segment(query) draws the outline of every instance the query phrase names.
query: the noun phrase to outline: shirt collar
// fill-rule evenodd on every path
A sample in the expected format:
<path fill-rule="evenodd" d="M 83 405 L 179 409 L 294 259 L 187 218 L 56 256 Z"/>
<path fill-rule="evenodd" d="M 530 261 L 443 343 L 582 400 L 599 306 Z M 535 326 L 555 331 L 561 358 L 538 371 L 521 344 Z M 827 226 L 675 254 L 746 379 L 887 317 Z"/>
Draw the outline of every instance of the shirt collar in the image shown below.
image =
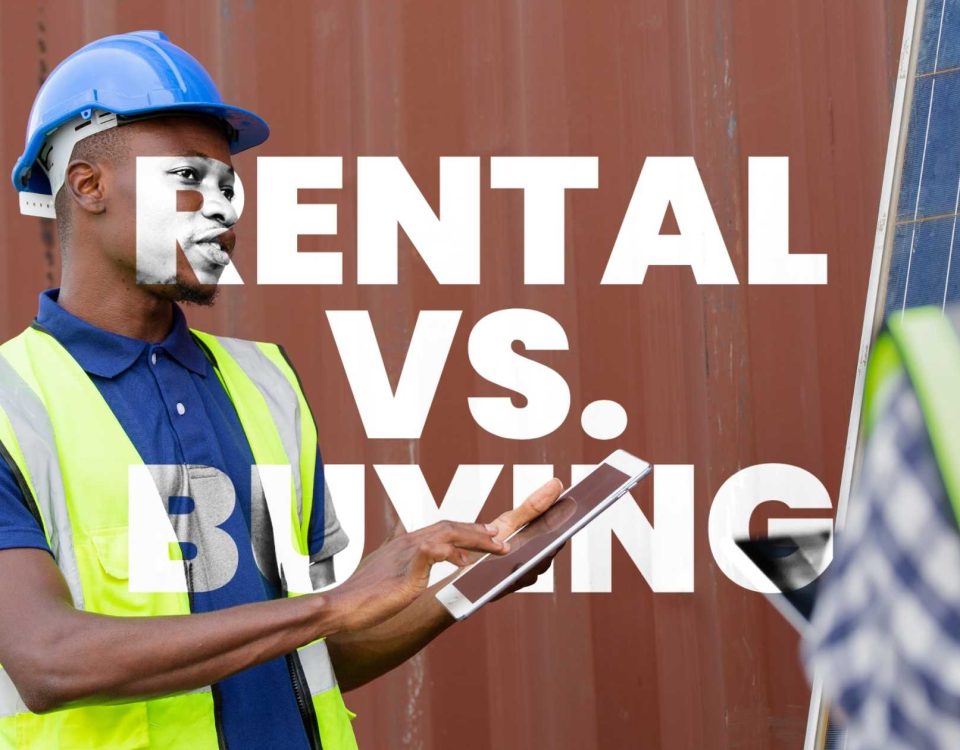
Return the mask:
<path fill-rule="evenodd" d="M 208 373 L 209 363 L 189 331 L 184 314 L 177 304 L 173 302 L 173 323 L 170 331 L 163 341 L 157 344 L 111 332 L 97 327 L 65 310 L 57 302 L 59 288 L 47 289 L 40 294 L 36 323 L 59 341 L 86 372 L 103 377 L 113 378 L 125 371 L 148 349 L 161 348 L 187 369 L 204 376 Z"/>

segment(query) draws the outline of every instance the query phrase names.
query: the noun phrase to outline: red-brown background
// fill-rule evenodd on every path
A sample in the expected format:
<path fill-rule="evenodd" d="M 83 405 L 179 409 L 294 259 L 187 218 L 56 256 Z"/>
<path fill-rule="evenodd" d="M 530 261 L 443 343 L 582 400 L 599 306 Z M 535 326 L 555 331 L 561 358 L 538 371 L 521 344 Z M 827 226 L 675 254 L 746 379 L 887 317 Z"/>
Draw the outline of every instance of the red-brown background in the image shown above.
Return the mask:
<path fill-rule="evenodd" d="M 837 496 L 906 0 L 632 0 L 360 2 L 147 1 L 3 2 L 0 9 L 0 163 L 8 170 L 22 149 L 24 121 L 41 78 L 65 55 L 98 36 L 141 28 L 161 28 L 207 66 L 228 100 L 260 112 L 273 126 L 268 144 L 235 160 L 250 196 L 240 229 L 238 266 L 249 284 L 225 290 L 213 311 L 191 311 L 192 324 L 219 332 L 284 343 L 300 371 L 318 420 L 325 459 L 331 463 L 418 463 L 441 498 L 457 463 L 554 463 L 566 481 L 570 464 L 599 460 L 611 447 L 583 435 L 578 413 L 595 398 L 615 399 L 628 409 L 630 425 L 618 444 L 657 463 L 693 463 L 696 468 L 696 593 L 654 595 L 616 543 L 612 595 L 570 595 L 567 559 L 559 560 L 557 595 L 516 595 L 454 629 L 410 663 L 347 698 L 366 748 L 798 748 L 803 734 L 809 693 L 796 655 L 797 638 L 760 597 L 737 589 L 715 566 L 706 540 L 706 516 L 715 490 L 737 468 L 761 462 L 793 463 L 815 473 Z M 518 191 L 483 191 L 482 280 L 480 287 L 439 287 L 404 240 L 399 287 L 358 287 L 355 283 L 355 156 L 398 155 L 436 207 L 439 155 L 484 156 L 483 185 L 489 184 L 489 155 L 599 155 L 600 189 L 571 192 L 567 201 L 567 283 L 564 287 L 522 286 L 522 200 Z M 746 157 L 783 154 L 791 158 L 791 249 L 829 253 L 829 284 L 824 287 L 697 287 L 685 269 L 653 269 L 642 287 L 600 287 L 599 281 L 639 170 L 646 155 L 694 155 L 740 277 L 746 280 Z M 570 383 L 574 403 L 565 425 L 544 440 L 516 444 L 485 434 L 470 419 L 466 397 L 500 392 L 474 374 L 465 355 L 468 330 L 485 313 L 507 307 L 532 307 L 555 316 L 567 329 L 571 351 L 537 358 L 557 368 Z M 370 309 L 394 384 L 419 309 L 463 309 L 463 319 L 421 441 L 366 440 L 325 317 L 325 309 Z M 344 286 L 260 287 L 255 282 L 255 233 L 256 155 L 344 155 L 344 190 L 319 196 L 339 204 L 340 236 L 302 239 L 301 248 L 344 251 Z M 39 290 L 56 283 L 58 258 L 50 225 L 18 215 L 13 188 L 7 188 L 0 229 L 0 339 L 14 335 L 31 319 Z M 367 469 L 367 547 L 381 539 L 392 513 L 375 473 Z M 509 505 L 511 472 L 506 468 L 485 510 L 492 514 Z"/>

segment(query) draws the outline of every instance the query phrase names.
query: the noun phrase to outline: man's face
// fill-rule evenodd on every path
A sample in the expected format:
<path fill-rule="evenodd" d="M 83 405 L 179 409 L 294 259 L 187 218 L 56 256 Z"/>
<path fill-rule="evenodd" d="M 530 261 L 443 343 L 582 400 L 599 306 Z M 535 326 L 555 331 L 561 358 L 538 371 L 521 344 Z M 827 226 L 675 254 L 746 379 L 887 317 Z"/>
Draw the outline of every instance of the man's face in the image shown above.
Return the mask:
<path fill-rule="evenodd" d="M 122 241 L 118 261 L 135 269 L 136 282 L 163 298 L 210 304 L 216 294 L 218 281 L 229 262 L 236 241 L 232 227 L 239 217 L 234 202 L 235 178 L 226 137 L 216 123 L 202 117 L 170 117 L 125 125 L 129 156 L 116 170 L 108 213 L 113 209 L 120 225 Z M 142 160 L 138 168 L 137 157 L 155 157 Z"/>

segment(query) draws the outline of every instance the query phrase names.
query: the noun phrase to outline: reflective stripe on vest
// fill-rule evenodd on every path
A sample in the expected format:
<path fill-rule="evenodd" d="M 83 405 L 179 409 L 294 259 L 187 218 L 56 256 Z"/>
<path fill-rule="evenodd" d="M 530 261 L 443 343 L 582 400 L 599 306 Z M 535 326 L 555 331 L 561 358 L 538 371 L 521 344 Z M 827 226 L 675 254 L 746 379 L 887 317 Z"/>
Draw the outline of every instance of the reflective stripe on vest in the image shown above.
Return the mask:
<path fill-rule="evenodd" d="M 36 506 L 52 550 L 69 583 L 77 607 L 114 616 L 186 614 L 190 612 L 187 593 L 142 594 L 129 591 L 127 559 L 127 466 L 144 463 L 92 381 L 61 345 L 43 330 L 29 329 L 0 347 L 0 442 Z M 209 686 L 187 693 L 132 703 L 71 708 L 40 715 L 30 714 L 5 670 L 0 669 L 0 748 L 110 747 L 119 750 L 138 748 L 216 748 L 219 744 L 213 696 Z M 296 543 L 307 551 L 311 499 L 298 490 L 313 489 L 317 433 L 297 379 L 275 345 L 223 339 L 192 331 L 215 360 L 214 368 L 235 407 L 257 464 L 293 464 L 296 481 L 291 490 L 291 517 L 306 516 L 304 523 L 294 523 Z M 352 715 L 343 704 L 325 644 L 321 639 L 298 650 L 293 658 L 302 668 L 316 715 L 316 721 L 325 750 L 357 747 L 350 723 Z M 256 377 L 247 376 L 246 368 L 254 369 Z"/>
<path fill-rule="evenodd" d="M 5 670 L 0 670 L 0 718 L 4 718 L 28 711 L 26 706 L 12 681 Z"/>
<path fill-rule="evenodd" d="M 867 376 L 866 403 L 866 421 L 868 432 L 876 420 L 877 411 L 883 406 L 883 394 L 899 374 L 906 373 L 919 401 L 936 460 L 956 517 L 960 522 L 960 339 L 957 332 L 960 327 L 960 308 L 951 308 L 945 317 L 940 307 L 911 308 L 902 314 L 892 314 L 874 347 Z"/>
<path fill-rule="evenodd" d="M 256 407 L 238 414 L 258 464 L 292 464 L 294 480 L 294 527 L 300 530 L 295 539 L 302 554 L 307 554 L 317 440 L 316 429 L 295 375 L 286 363 L 277 346 L 211 335 L 197 330 L 191 330 L 217 363 L 217 373 L 231 397 Z M 268 440 L 256 426 L 263 422 L 272 422 L 278 428 Z M 288 461 L 287 456 L 297 457 L 297 462 Z"/>
<path fill-rule="evenodd" d="M 319 640 L 298 650 L 298 655 L 308 684 L 310 695 L 314 696 L 332 689 L 337 683 L 325 641 Z"/>
<path fill-rule="evenodd" d="M 36 394 L 4 357 L 0 356 L 0 407 L 6 415 L 26 465 L 33 496 L 24 499 L 37 503 L 47 541 L 66 581 L 76 607 L 83 610 L 84 601 L 73 543 L 73 537 L 68 514 L 59 460 L 56 451 L 52 425 L 44 405 Z"/>
<path fill-rule="evenodd" d="M 300 418 L 299 407 L 293 387 L 271 362 L 267 361 L 255 343 L 226 337 L 217 337 L 217 340 L 228 354 L 233 357 L 247 376 L 254 382 L 263 397 L 277 428 L 282 445 L 287 456 L 299 456 L 301 452 L 300 447 Z M 292 471 L 297 499 L 297 517 L 302 519 L 302 493 L 300 471 Z M 285 414 L 286 404 L 296 404 L 296 412 L 293 416 Z"/>

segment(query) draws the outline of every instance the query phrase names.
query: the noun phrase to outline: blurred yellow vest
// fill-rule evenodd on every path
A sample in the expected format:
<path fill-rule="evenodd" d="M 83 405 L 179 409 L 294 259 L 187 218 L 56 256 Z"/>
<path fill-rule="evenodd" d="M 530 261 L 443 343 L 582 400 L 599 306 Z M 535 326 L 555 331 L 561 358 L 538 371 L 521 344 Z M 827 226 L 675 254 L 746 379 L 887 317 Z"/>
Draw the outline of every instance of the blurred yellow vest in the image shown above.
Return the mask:
<path fill-rule="evenodd" d="M 960 340 L 956 326 L 960 321 L 960 307 L 948 307 L 945 313 L 938 305 L 910 309 L 890 316 L 874 345 L 865 381 L 864 408 L 865 430 L 870 432 L 885 402 L 885 393 L 902 375 L 907 377 L 918 399 L 938 467 L 956 517 L 960 522 Z"/>

